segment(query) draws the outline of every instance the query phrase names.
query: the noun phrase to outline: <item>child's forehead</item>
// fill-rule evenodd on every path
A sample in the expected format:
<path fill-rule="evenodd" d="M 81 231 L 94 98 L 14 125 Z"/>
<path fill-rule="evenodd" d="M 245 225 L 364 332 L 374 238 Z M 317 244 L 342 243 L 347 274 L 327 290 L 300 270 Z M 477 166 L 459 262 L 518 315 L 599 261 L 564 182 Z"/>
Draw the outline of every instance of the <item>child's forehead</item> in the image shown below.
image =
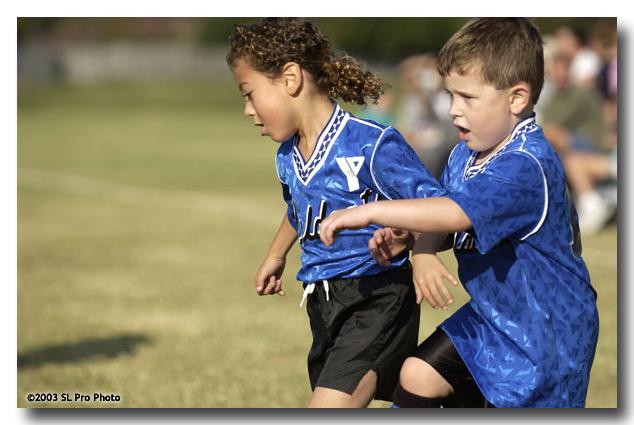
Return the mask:
<path fill-rule="evenodd" d="M 260 73 L 254 69 L 247 59 L 237 59 L 234 63 L 231 69 L 235 77 L 241 81 L 238 82 L 244 82 L 245 84 L 253 81 L 254 80 L 258 79 L 261 73 Z"/>
<path fill-rule="evenodd" d="M 235 78 L 249 83 L 262 82 L 273 82 L 279 79 L 279 76 L 272 75 L 263 71 L 258 70 L 256 68 L 248 57 L 242 57 L 235 60 L 231 66 L 231 70 Z"/>
<path fill-rule="evenodd" d="M 234 73 L 237 72 L 243 72 L 253 71 L 253 67 L 251 66 L 250 61 L 246 58 L 242 57 L 238 57 L 240 58 L 235 59 L 233 63 L 231 64 L 231 68 Z"/>
<path fill-rule="evenodd" d="M 239 90 L 245 91 L 252 87 L 255 83 L 256 86 L 260 80 L 256 72 L 247 65 L 243 63 L 235 63 L 231 69 L 235 83 L 237 84 Z"/>
<path fill-rule="evenodd" d="M 473 88 L 489 86 L 491 85 L 484 80 L 479 69 L 470 66 L 469 68 L 453 69 L 444 78 L 444 83 L 447 88 L 450 88 L 454 86 L 461 87 L 469 87 Z"/>
<path fill-rule="evenodd" d="M 452 65 L 449 69 L 449 74 L 454 73 L 462 76 L 466 76 L 479 77 L 482 73 L 483 65 L 481 61 L 477 59 L 472 59 L 468 60 L 462 60 L 458 61 Z"/>

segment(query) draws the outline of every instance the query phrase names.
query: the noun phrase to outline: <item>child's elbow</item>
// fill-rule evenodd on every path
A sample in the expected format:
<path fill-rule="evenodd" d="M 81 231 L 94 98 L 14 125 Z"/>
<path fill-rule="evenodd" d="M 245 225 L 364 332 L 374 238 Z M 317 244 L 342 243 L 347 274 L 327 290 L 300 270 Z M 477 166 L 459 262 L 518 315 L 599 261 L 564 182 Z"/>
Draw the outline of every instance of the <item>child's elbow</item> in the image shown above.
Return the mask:
<path fill-rule="evenodd" d="M 472 225 L 471 221 L 468 216 L 464 211 L 458 204 L 451 200 L 448 201 L 452 203 L 451 209 L 450 207 L 449 212 L 446 217 L 449 231 L 456 232 L 465 230 L 470 229 Z"/>

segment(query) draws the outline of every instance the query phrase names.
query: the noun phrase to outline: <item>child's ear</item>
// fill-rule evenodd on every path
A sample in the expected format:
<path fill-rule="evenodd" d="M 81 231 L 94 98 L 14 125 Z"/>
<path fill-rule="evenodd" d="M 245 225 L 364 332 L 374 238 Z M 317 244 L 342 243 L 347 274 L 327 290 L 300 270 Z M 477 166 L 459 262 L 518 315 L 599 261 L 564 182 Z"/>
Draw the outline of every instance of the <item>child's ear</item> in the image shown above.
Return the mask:
<path fill-rule="evenodd" d="M 529 84 L 524 82 L 520 82 L 513 86 L 509 90 L 509 104 L 511 112 L 515 115 L 519 115 L 525 111 L 531 104 L 531 89 Z"/>
<path fill-rule="evenodd" d="M 301 67 L 297 63 L 289 62 L 283 66 L 282 72 L 282 76 L 283 82 L 287 91 L 291 96 L 295 96 L 299 91 L 303 84 L 303 78 L 304 78 Z"/>

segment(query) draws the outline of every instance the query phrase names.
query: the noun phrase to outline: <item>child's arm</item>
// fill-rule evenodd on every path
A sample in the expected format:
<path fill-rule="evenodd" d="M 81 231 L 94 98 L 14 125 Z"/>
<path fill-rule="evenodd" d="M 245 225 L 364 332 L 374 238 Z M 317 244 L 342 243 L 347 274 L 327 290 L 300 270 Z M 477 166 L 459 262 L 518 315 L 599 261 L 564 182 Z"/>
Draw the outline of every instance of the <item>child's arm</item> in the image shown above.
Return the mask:
<path fill-rule="evenodd" d="M 435 253 L 439 251 L 446 245 L 447 234 L 428 234 L 421 235 L 417 240 L 412 252 L 413 278 L 417 299 L 417 303 L 421 303 L 423 296 L 433 308 L 438 309 L 439 308 L 446 309 L 448 304 L 453 303 L 453 298 L 444 283 L 443 279 L 450 281 L 454 287 L 458 287 L 458 281 L 446 268 L 443 262 Z"/>
<path fill-rule="evenodd" d="M 453 302 L 451 295 L 443 283 L 443 279 L 449 280 L 453 286 L 458 286 L 458 281 L 447 269 L 436 253 L 448 249 L 452 238 L 445 234 L 434 233 L 414 234 L 405 230 L 389 228 L 382 228 L 375 231 L 373 237 L 367 244 L 372 255 L 378 263 L 386 267 L 390 265 L 390 259 L 406 249 L 412 249 L 413 280 L 417 304 L 421 303 L 423 299 L 427 300 L 432 307 L 446 309 L 447 305 Z"/>
<path fill-rule="evenodd" d="M 390 265 L 390 260 L 405 250 L 412 250 L 420 235 L 429 235 L 424 238 L 429 239 L 433 234 L 420 234 L 401 229 L 393 228 L 379 228 L 374 232 L 373 237 L 369 240 L 368 247 L 374 259 L 382 266 L 387 267 Z M 442 234 L 446 237 L 443 242 L 440 238 L 436 242 L 437 248 L 435 252 L 444 251 L 453 248 L 453 234 L 447 235 Z"/>
<path fill-rule="evenodd" d="M 413 199 L 444 196 L 446 191 L 425 167 L 416 153 L 398 131 L 390 127 L 383 132 L 376 145 L 371 157 L 367 162 L 372 179 L 371 186 L 386 199 Z M 389 266 L 390 260 L 405 250 L 413 247 L 414 237 L 412 233 L 399 228 L 387 226 L 376 231 L 368 246 L 372 255 L 381 266 Z"/>
<path fill-rule="evenodd" d="M 374 259 L 382 266 L 387 267 L 390 265 L 390 260 L 402 252 L 413 248 L 415 240 L 415 235 L 411 232 L 405 230 L 393 228 L 380 228 L 375 231 L 372 238 L 369 240 L 368 245 L 369 250 Z"/>
<path fill-rule="evenodd" d="M 284 295 L 281 285 L 282 285 L 281 278 L 285 266 L 286 256 L 289 251 L 297 239 L 297 233 L 290 223 L 286 213 L 278 230 L 263 261 L 255 275 L 255 284 L 258 295 L 264 295 L 275 294 Z"/>
<path fill-rule="evenodd" d="M 336 211 L 329 215 L 320 225 L 320 238 L 327 245 L 334 243 L 335 233 L 342 229 L 358 229 L 373 223 L 385 227 L 394 227 L 415 232 L 450 233 L 465 230 L 472 227 L 471 221 L 459 205 L 449 198 L 443 197 L 432 197 L 423 199 L 412 199 L 375 202 L 349 209 Z"/>

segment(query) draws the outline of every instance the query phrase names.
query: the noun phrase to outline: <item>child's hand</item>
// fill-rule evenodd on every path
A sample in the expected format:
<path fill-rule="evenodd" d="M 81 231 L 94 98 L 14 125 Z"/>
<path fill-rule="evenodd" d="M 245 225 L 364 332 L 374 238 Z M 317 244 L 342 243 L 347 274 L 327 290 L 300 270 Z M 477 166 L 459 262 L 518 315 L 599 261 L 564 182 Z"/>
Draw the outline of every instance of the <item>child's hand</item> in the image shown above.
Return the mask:
<path fill-rule="evenodd" d="M 412 256 L 414 284 L 416 293 L 416 300 L 419 304 L 424 297 L 434 309 L 442 308 L 443 310 L 447 308 L 448 304 L 453 303 L 453 298 L 444 283 L 443 279 L 450 281 L 455 288 L 459 285 L 458 280 L 450 273 L 437 255 L 425 253 L 420 253 Z"/>
<path fill-rule="evenodd" d="M 255 280 L 255 285 L 258 295 L 271 295 L 276 294 L 283 296 L 285 294 L 282 288 L 281 276 L 284 270 L 285 264 L 285 258 L 272 258 L 266 257 L 256 273 Z"/>
<path fill-rule="evenodd" d="M 337 210 L 330 214 L 320 225 L 320 231 L 319 229 L 320 238 L 325 245 L 329 246 L 335 241 L 335 233 L 343 229 L 357 229 L 365 227 L 370 224 L 369 209 L 374 203 L 342 210 Z"/>
<path fill-rule="evenodd" d="M 375 231 L 372 238 L 368 241 L 368 247 L 374 259 L 381 265 L 385 267 L 390 266 L 390 259 L 407 249 L 411 249 L 413 242 L 413 234 L 405 230 L 393 228 L 382 228 Z"/>

